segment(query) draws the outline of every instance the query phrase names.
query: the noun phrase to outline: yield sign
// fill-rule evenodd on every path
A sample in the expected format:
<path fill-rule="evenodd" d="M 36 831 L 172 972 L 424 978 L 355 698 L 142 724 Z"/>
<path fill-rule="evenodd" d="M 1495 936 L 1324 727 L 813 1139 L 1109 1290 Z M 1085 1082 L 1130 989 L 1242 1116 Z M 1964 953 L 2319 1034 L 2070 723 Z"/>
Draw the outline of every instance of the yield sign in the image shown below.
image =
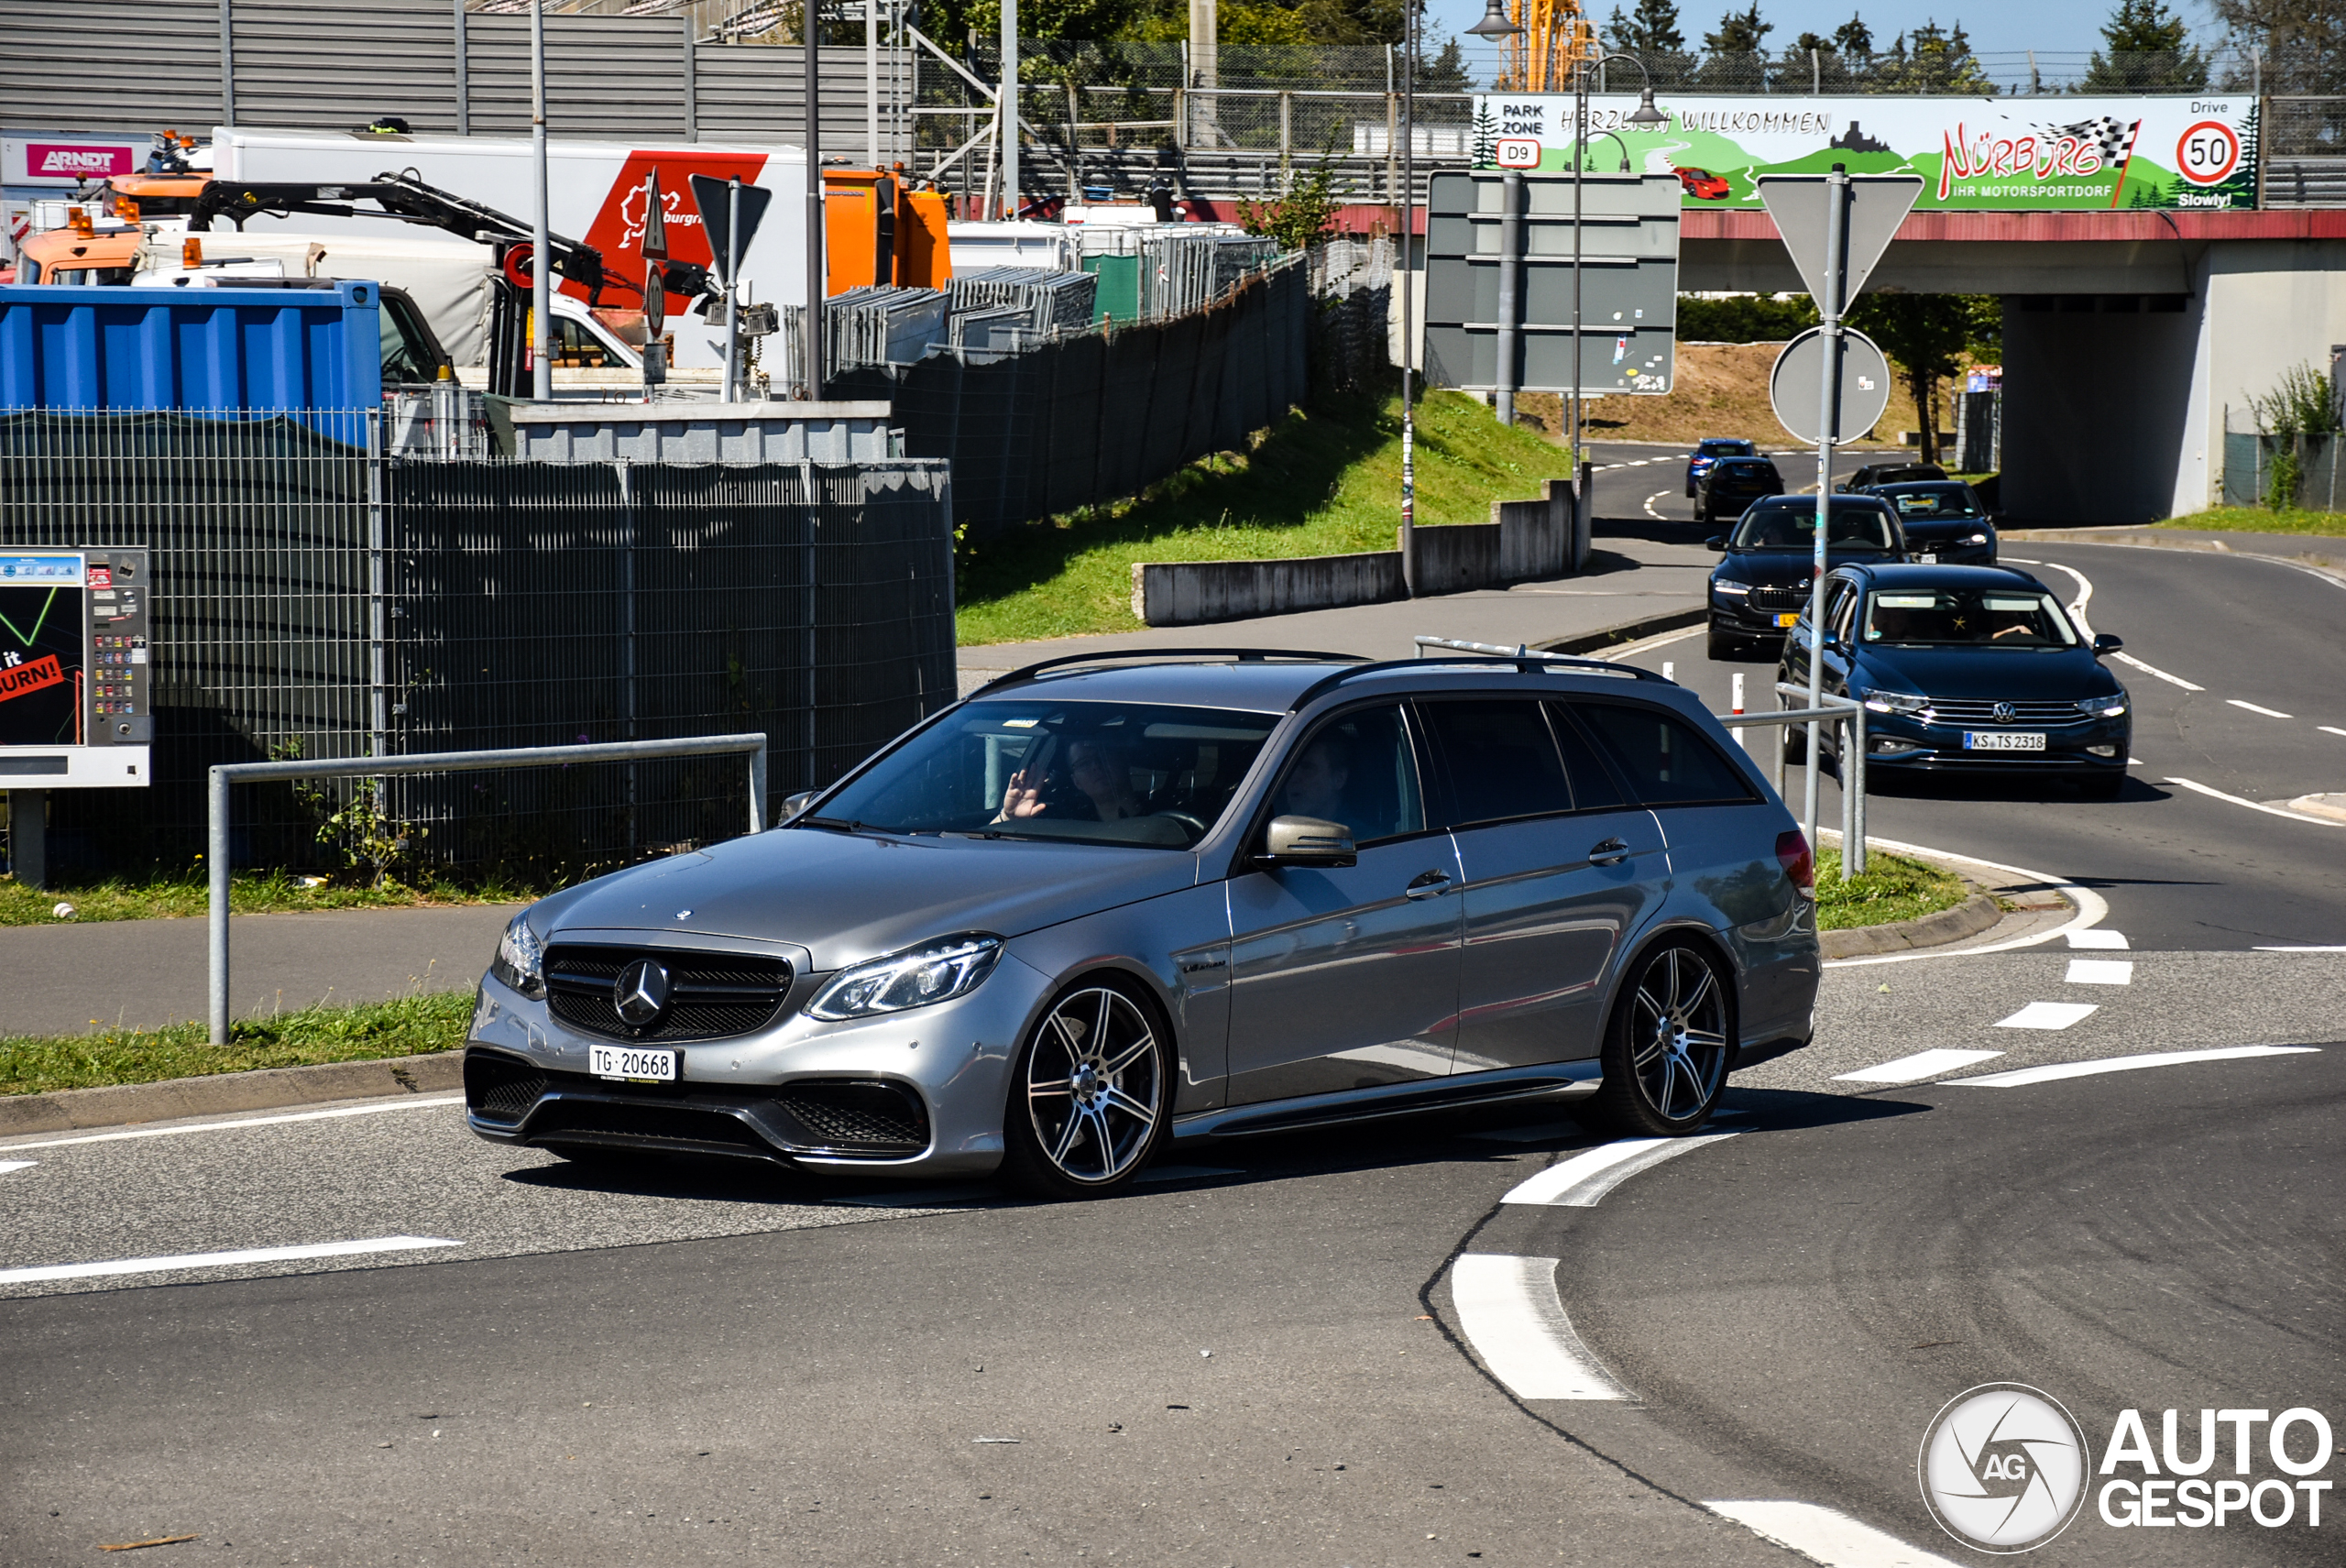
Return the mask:
<path fill-rule="evenodd" d="M 1845 305 L 1862 291 L 1874 267 L 1924 190 L 1923 179 L 1909 175 L 1853 175 L 1846 177 L 1845 271 L 1839 297 Z M 1765 175 L 1757 180 L 1757 189 L 1813 299 L 1825 300 L 1833 259 L 1826 255 L 1831 184 L 1825 175 Z"/>

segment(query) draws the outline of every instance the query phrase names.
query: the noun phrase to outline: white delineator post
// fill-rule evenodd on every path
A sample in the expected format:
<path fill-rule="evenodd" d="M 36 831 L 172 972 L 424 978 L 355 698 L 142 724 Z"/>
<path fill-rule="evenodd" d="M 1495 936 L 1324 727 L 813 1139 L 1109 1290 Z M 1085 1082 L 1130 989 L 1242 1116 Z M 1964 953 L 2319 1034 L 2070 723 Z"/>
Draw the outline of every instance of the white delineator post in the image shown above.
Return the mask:
<path fill-rule="evenodd" d="M 1824 349 L 1820 392 L 1817 496 L 1809 621 L 1807 706 L 1812 709 L 1822 707 L 1822 655 L 1825 631 L 1822 615 L 1827 562 L 1832 458 L 1837 433 L 1845 256 L 1849 182 L 1846 165 L 1836 163 L 1827 177 L 1826 243 L 1824 293 L 1819 301 Z M 1821 765 L 1821 724 L 1813 718 L 1806 723 L 1806 767 L 1803 824 L 1813 853 L 1817 843 Z"/>
<path fill-rule="evenodd" d="M 543 0 L 532 0 L 532 51 L 533 216 L 532 262 L 532 398 L 540 402 L 552 400 L 553 344 L 552 340 L 549 192 Z"/>
<path fill-rule="evenodd" d="M 1738 670 L 1731 674 L 1731 713 L 1738 717 L 1745 712 L 1745 673 Z M 1749 751 L 1749 740 L 1745 730 L 1738 729 L 1737 739 L 1746 751 Z"/>

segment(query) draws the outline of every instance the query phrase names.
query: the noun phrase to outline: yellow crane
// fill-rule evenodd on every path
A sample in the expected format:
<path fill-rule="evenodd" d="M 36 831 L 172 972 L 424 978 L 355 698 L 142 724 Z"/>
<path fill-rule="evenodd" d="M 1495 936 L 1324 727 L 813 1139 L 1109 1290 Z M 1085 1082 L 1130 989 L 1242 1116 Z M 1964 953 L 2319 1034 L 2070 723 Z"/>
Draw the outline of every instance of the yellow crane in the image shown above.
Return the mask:
<path fill-rule="evenodd" d="M 1601 51 L 1594 27 L 1576 0 L 1511 0 L 1512 17 L 1521 31 L 1510 38 L 1506 44 L 1506 61 L 1498 85 L 1502 90 L 1530 93 L 1562 93 L 1571 91 L 1573 62 L 1595 60 Z"/>

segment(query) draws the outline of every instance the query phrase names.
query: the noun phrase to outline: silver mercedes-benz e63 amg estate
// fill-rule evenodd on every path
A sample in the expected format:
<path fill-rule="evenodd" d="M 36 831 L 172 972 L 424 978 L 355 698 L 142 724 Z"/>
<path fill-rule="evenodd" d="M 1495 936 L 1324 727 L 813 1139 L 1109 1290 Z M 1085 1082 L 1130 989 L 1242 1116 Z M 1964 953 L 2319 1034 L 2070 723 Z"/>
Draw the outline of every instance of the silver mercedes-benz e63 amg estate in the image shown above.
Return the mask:
<path fill-rule="evenodd" d="M 1820 970 L 1809 847 L 1758 770 L 1685 689 L 1630 667 L 1538 656 L 1372 663 L 1332 655 L 1203 650 L 1050 662 L 1002 678 L 918 726 L 769 830 L 621 872 L 547 897 L 513 920 L 482 983 L 464 1069 L 469 1122 L 482 1137 L 588 1159 L 643 1149 L 729 1155 L 831 1171 L 1009 1179 L 1032 1192 L 1070 1197 L 1119 1191 L 1172 1139 L 1222 1138 L 1510 1101 L 1579 1099 L 1621 1130 L 1666 1136 L 1702 1126 L 1734 1068 L 1807 1043 Z"/>

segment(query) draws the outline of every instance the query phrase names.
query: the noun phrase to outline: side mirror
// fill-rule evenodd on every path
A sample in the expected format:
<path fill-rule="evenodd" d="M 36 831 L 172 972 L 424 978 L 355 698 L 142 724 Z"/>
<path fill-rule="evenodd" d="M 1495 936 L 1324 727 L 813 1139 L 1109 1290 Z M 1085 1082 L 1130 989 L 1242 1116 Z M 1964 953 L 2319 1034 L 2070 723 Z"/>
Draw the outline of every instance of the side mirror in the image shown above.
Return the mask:
<path fill-rule="evenodd" d="M 1350 867 L 1356 863 L 1356 851 L 1348 828 L 1343 824 L 1299 816 L 1275 817 L 1266 828 L 1264 850 L 1256 858 L 1259 863 L 1333 868 Z"/>
<path fill-rule="evenodd" d="M 794 793 L 782 802 L 779 821 L 787 821 L 801 814 L 813 801 L 818 792 L 811 790 Z"/>
<path fill-rule="evenodd" d="M 2100 633 L 2095 637 L 2092 646 L 2094 655 L 2098 658 L 2119 650 L 2124 646 L 2122 639 L 2113 634 Z"/>
<path fill-rule="evenodd" d="M 1725 553 L 1727 542 L 1725 535 L 1708 537 L 1705 543 L 1706 548 L 1715 552 Z"/>

